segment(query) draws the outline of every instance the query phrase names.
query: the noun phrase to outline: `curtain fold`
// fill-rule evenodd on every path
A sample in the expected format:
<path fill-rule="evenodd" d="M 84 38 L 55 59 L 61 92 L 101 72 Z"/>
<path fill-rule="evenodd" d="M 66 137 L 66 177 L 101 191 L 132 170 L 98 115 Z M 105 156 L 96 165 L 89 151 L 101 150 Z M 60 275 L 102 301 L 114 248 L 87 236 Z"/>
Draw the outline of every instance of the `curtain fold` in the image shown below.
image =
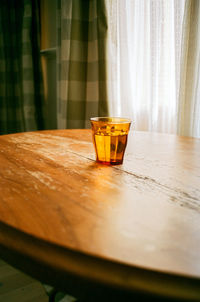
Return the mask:
<path fill-rule="evenodd" d="M 25 0 L 1 0 L 0 3 L 0 133 L 4 134 L 16 132 L 35 130 L 43 128 L 42 99 L 42 81 L 39 52 L 39 10 L 37 1 Z"/>
<path fill-rule="evenodd" d="M 185 3 L 185 10 L 183 26 L 182 48 L 181 59 L 181 74 L 179 96 L 178 125 L 178 132 L 180 135 L 189 136 L 200 137 L 200 1 L 192 0 L 187 0 Z"/>
<path fill-rule="evenodd" d="M 93 116 L 107 115 L 107 100 L 106 77 L 106 49 L 107 21 L 104 0 L 58 0 L 57 24 L 58 28 L 57 43 L 58 52 L 57 55 L 57 73 L 58 77 L 57 88 L 57 112 L 58 128 L 86 128 L 90 126 L 89 122 L 89 118 Z"/>

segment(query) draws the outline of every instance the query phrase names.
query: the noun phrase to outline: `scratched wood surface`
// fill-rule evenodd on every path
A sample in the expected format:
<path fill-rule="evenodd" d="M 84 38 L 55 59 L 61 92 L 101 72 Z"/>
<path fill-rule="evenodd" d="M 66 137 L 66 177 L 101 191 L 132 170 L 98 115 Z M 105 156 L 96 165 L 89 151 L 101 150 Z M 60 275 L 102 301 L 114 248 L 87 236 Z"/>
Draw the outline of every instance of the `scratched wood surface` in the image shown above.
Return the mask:
<path fill-rule="evenodd" d="M 58 246 L 82 252 L 100 259 L 150 270 L 194 278 L 198 283 L 200 276 L 200 140 L 196 139 L 163 134 L 131 131 L 129 137 L 123 165 L 113 167 L 105 166 L 96 163 L 90 130 L 56 130 L 0 136 L 0 190 L 1 194 L 0 211 L 0 221 L 2 225 L 12 226 L 17 230 Z M 0 245 L 6 246 L 5 234 L 0 228 Z M 200 297 L 200 292 L 196 292 L 195 297 Z"/>

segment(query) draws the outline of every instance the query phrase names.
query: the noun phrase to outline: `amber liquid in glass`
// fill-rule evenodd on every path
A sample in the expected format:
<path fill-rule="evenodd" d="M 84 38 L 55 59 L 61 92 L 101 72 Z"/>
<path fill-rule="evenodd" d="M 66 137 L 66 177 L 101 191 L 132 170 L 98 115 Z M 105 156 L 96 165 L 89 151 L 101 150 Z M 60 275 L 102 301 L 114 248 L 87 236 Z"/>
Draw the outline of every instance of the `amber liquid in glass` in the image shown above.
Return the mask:
<path fill-rule="evenodd" d="M 96 148 L 97 161 L 102 163 L 107 164 L 115 165 L 120 164 L 123 162 L 124 152 L 126 147 L 127 141 L 127 136 L 128 135 L 123 132 L 119 133 L 106 133 L 103 131 L 98 131 L 100 132 L 94 135 L 94 140 L 95 150 Z"/>

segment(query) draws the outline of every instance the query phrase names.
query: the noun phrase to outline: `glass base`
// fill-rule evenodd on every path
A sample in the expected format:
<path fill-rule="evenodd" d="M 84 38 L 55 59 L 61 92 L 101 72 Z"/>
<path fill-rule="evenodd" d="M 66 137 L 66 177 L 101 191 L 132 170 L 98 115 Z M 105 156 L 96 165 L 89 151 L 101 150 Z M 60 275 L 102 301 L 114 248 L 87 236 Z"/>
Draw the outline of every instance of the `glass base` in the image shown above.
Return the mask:
<path fill-rule="evenodd" d="M 111 166 L 114 165 L 121 165 L 123 162 L 123 160 L 119 161 L 112 161 L 106 162 L 108 161 L 102 161 L 97 159 L 96 162 L 100 163 L 101 164 L 110 166 L 111 164 Z"/>

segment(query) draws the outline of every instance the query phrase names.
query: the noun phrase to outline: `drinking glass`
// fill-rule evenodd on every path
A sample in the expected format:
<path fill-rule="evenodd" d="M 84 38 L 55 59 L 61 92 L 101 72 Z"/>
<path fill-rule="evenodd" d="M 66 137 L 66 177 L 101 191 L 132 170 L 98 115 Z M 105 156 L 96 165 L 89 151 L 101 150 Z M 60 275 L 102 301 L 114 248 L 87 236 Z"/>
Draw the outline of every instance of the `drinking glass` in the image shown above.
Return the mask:
<path fill-rule="evenodd" d="M 130 119 L 118 117 L 94 117 L 90 119 L 92 130 L 93 141 L 95 149 L 96 155 L 96 161 L 103 164 L 110 165 L 117 165 L 122 164 L 127 143 L 127 138 L 131 123 Z"/>

